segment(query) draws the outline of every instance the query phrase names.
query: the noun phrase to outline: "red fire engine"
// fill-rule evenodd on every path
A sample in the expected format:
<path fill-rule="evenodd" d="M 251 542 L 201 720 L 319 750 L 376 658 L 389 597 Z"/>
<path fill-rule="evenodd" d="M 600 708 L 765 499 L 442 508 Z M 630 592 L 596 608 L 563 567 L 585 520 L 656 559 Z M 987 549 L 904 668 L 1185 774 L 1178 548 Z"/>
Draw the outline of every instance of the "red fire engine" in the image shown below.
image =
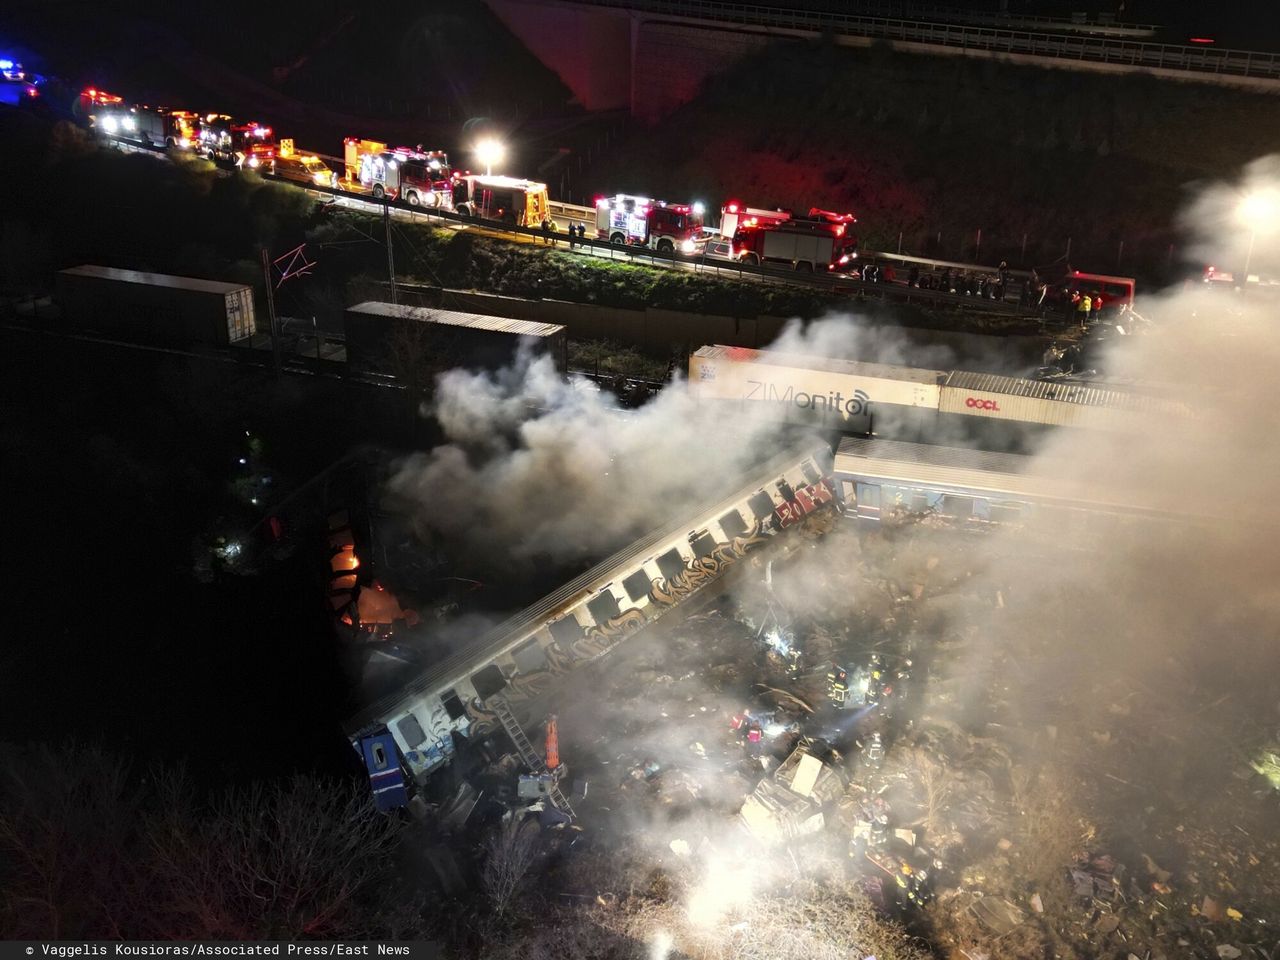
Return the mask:
<path fill-rule="evenodd" d="M 344 141 L 344 162 L 348 179 L 368 190 L 378 199 L 404 200 L 408 205 L 452 208 L 453 184 L 454 177 L 445 151 L 424 151 L 420 148 L 399 147 L 390 148 L 384 143 L 347 137 Z"/>
<path fill-rule="evenodd" d="M 667 253 L 694 253 L 703 241 L 703 204 L 671 204 L 646 198 L 619 194 L 613 197 L 600 197 L 596 199 L 597 236 L 616 244 L 642 245 Z"/>
<path fill-rule="evenodd" d="M 276 153 L 276 147 L 272 129 L 255 122 L 241 123 L 224 114 L 208 114 L 200 120 L 199 149 L 209 160 L 229 160 L 240 166 L 249 168 L 271 170 Z"/>
<path fill-rule="evenodd" d="M 768 262 L 787 265 L 798 271 L 837 270 L 846 268 L 857 256 L 857 238 L 851 229 L 857 218 L 851 214 L 839 214 L 812 208 L 806 217 L 791 216 L 766 222 L 748 219 L 738 225 L 732 241 L 733 258 L 755 265 Z"/>
<path fill-rule="evenodd" d="M 770 226 L 791 219 L 793 214 L 787 210 L 768 210 L 747 207 L 736 201 L 731 201 L 722 207 L 721 214 L 720 234 L 726 240 L 731 241 L 740 227 Z"/>

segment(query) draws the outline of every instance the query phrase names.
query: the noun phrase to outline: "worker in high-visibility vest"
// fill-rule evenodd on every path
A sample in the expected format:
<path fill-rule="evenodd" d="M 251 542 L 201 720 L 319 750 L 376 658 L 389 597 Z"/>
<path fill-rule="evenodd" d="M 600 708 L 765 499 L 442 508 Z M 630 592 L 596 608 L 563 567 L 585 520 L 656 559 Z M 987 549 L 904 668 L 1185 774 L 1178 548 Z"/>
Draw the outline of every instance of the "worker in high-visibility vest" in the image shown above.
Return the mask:
<path fill-rule="evenodd" d="M 1076 306 L 1077 317 L 1083 326 L 1088 320 L 1092 309 L 1092 299 L 1088 293 L 1084 293 L 1080 299 Z"/>

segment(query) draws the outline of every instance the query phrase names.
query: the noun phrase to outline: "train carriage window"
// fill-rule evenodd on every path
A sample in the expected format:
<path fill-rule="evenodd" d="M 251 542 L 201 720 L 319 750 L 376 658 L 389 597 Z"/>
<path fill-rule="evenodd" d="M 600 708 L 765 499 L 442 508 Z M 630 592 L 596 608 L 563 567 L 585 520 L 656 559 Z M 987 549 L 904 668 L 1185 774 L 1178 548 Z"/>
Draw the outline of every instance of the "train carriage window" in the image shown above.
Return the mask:
<path fill-rule="evenodd" d="M 691 546 L 696 557 L 700 559 L 705 558 L 710 556 L 718 546 L 717 540 L 708 532 L 704 531 L 691 539 Z"/>
<path fill-rule="evenodd" d="M 762 520 L 769 518 L 774 512 L 775 506 L 771 497 L 765 491 L 760 491 L 755 494 L 749 499 L 748 504 L 752 512 L 757 519 Z"/>
<path fill-rule="evenodd" d="M 547 657 L 545 652 L 538 642 L 536 638 L 532 638 L 513 651 L 511 656 L 520 674 L 534 673 L 544 669 L 547 663 Z"/>
<path fill-rule="evenodd" d="M 922 513 L 928 510 L 928 499 L 926 495 L 922 493 L 914 493 L 911 497 L 909 510 L 914 513 Z"/>
<path fill-rule="evenodd" d="M 677 577 L 685 571 L 685 561 L 677 550 L 673 548 L 656 558 L 656 563 L 663 577 L 669 580 Z"/>
<path fill-rule="evenodd" d="M 622 584 L 629 598 L 633 601 L 637 602 L 649 596 L 652 585 L 652 581 L 647 571 L 641 568 L 622 580 Z"/>
<path fill-rule="evenodd" d="M 490 664 L 471 677 L 471 683 L 481 701 L 486 699 L 501 691 L 508 683 L 500 668 L 495 664 Z"/>
<path fill-rule="evenodd" d="M 849 480 L 842 479 L 841 484 L 844 498 L 847 502 L 851 503 L 855 501 L 855 492 L 854 483 Z"/>
<path fill-rule="evenodd" d="M 563 646 L 567 646 L 583 638 L 584 634 L 583 628 L 574 617 L 570 615 L 552 623 L 549 629 L 554 639 Z"/>
<path fill-rule="evenodd" d="M 1022 505 L 1015 502 L 1006 502 L 1004 503 L 990 503 L 989 508 L 989 518 L 992 522 L 1003 523 L 1014 523 L 1020 519 L 1022 512 Z"/>
<path fill-rule="evenodd" d="M 747 523 L 743 520 L 739 511 L 733 510 L 719 518 L 719 523 L 726 536 L 731 539 L 741 536 L 747 532 Z"/>
<path fill-rule="evenodd" d="M 466 714 L 465 708 L 455 690 L 451 689 L 442 697 L 442 704 L 450 720 L 458 720 Z"/>
<path fill-rule="evenodd" d="M 944 495 L 942 502 L 942 511 L 945 516 L 961 520 L 967 520 L 972 516 L 974 507 L 973 498 L 953 495 Z"/>
<path fill-rule="evenodd" d="M 621 611 L 616 597 L 609 590 L 605 590 L 599 595 L 588 602 L 587 608 L 596 623 L 602 624 L 619 616 Z"/>
<path fill-rule="evenodd" d="M 820 481 L 821 475 L 817 469 L 807 460 L 802 463 L 801 468 L 802 473 L 809 484 L 815 484 Z"/>
<path fill-rule="evenodd" d="M 789 502 L 793 500 L 795 496 L 793 487 L 785 480 L 781 480 L 777 482 L 776 486 L 784 502 Z"/>
<path fill-rule="evenodd" d="M 411 713 L 396 722 L 397 730 L 402 740 L 410 750 L 425 742 L 426 736 L 417 718 Z"/>

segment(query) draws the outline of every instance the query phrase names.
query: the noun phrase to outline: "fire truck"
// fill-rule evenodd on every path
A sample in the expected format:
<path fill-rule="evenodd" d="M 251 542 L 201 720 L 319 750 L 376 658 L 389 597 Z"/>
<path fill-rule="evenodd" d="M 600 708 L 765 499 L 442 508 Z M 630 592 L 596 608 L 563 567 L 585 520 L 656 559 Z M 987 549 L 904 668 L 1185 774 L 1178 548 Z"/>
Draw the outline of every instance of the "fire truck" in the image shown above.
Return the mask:
<path fill-rule="evenodd" d="M 228 115 L 212 113 L 201 118 L 199 124 L 198 149 L 208 159 L 234 162 L 237 167 L 271 170 L 276 151 L 272 128 L 254 122 L 240 123 Z"/>
<path fill-rule="evenodd" d="M 456 178 L 453 190 L 453 207 L 462 216 L 501 221 L 509 225 L 536 228 L 550 215 L 547 184 L 503 176 L 465 175 Z"/>
<path fill-rule="evenodd" d="M 694 253 L 703 241 L 703 204 L 670 204 L 641 197 L 620 194 L 613 197 L 598 197 L 596 201 L 597 236 L 616 244 L 642 245 L 667 253 Z"/>
<path fill-rule="evenodd" d="M 376 199 L 404 200 L 409 206 L 422 206 L 452 208 L 454 179 L 446 152 L 404 147 L 390 148 L 384 143 L 347 137 L 344 141 L 344 163 L 347 179 L 370 191 Z"/>
<path fill-rule="evenodd" d="M 851 214 L 839 214 L 812 208 L 806 217 L 791 216 L 770 222 L 746 220 L 738 224 L 732 242 L 732 256 L 737 260 L 755 265 L 766 263 L 784 264 L 798 271 L 833 270 L 845 269 L 857 256 L 857 238 L 851 230 L 857 219 Z"/>
<path fill-rule="evenodd" d="M 148 146 L 162 146 L 168 149 L 190 149 L 198 143 L 198 116 L 185 111 L 172 111 L 164 108 L 141 105 L 127 107 L 122 103 L 112 103 L 96 110 L 90 117 L 90 123 L 97 130 L 109 136 L 132 141 Z"/>

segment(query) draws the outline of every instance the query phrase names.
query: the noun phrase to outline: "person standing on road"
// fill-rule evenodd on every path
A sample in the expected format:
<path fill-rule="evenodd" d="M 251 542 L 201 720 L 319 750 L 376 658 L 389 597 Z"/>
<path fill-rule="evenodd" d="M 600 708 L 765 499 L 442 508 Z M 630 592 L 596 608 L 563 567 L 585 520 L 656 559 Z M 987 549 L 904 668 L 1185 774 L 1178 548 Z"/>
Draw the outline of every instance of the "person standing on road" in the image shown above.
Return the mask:
<path fill-rule="evenodd" d="M 586 232 L 586 227 L 585 223 L 579 223 L 577 228 L 578 232 L 578 236 L 580 243 L 585 240 Z"/>
<path fill-rule="evenodd" d="M 1092 302 L 1092 315 L 1091 319 L 1095 322 L 1099 320 L 1103 302 L 1103 298 L 1101 292 L 1094 291 Z"/>
<path fill-rule="evenodd" d="M 542 233 L 544 244 L 549 243 L 549 219 L 544 216 L 540 224 L 540 229 Z"/>

